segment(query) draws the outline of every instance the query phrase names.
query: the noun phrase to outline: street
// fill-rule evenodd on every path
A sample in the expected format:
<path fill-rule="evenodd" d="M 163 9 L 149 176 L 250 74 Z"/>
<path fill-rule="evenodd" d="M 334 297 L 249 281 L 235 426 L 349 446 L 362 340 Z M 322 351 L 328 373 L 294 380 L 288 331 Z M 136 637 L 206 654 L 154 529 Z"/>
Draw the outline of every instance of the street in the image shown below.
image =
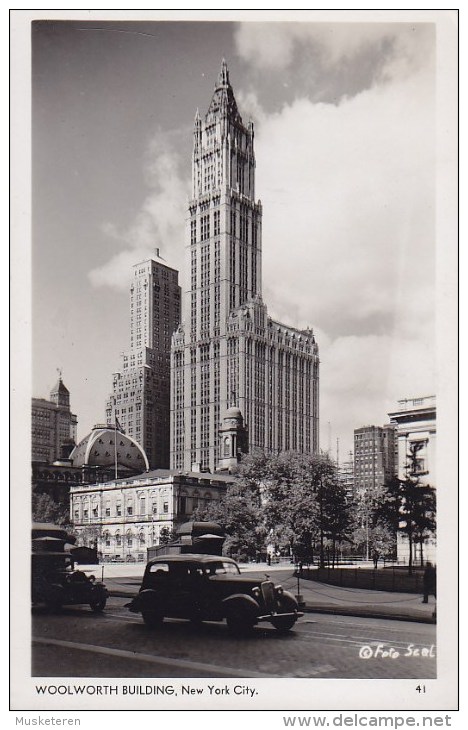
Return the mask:
<path fill-rule="evenodd" d="M 129 599 L 111 596 L 103 614 L 94 614 L 85 606 L 65 608 L 57 615 L 40 608 L 33 609 L 32 676 L 87 677 L 187 677 L 320 678 L 427 679 L 436 677 L 436 626 L 429 624 L 382 619 L 307 613 L 297 623 L 289 634 L 281 635 L 268 623 L 256 626 L 251 636 L 240 639 L 229 634 L 225 623 L 205 623 L 198 627 L 181 620 L 166 620 L 161 628 L 151 632 L 145 627 L 140 616 L 131 613 L 123 606 Z"/>

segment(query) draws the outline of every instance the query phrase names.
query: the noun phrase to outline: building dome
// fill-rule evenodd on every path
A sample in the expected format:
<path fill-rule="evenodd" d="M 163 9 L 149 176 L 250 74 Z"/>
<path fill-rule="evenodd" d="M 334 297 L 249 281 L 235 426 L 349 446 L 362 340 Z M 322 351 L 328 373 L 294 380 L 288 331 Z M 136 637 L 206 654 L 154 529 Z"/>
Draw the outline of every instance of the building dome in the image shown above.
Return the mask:
<path fill-rule="evenodd" d="M 243 419 L 243 417 L 241 411 L 238 407 L 231 407 L 227 409 L 227 410 L 224 417 L 226 418 L 230 418 Z"/>
<path fill-rule="evenodd" d="M 71 452 L 70 457 L 75 467 L 89 466 L 110 467 L 114 465 L 117 457 L 117 465 L 130 469 L 136 472 L 141 472 L 149 470 L 149 464 L 145 453 L 141 446 L 131 437 L 108 425 L 96 425 L 92 430 Z"/>

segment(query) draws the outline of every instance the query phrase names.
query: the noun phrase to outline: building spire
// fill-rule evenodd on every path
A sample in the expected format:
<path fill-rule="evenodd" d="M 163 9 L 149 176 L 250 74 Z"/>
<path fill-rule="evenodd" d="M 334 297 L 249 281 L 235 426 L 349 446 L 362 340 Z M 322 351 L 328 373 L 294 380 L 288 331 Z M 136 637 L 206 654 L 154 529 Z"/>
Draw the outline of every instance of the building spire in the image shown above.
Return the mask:
<path fill-rule="evenodd" d="M 223 57 L 222 61 L 221 68 L 217 81 L 216 88 L 225 87 L 230 86 L 229 77 L 229 73 L 226 61 Z"/>

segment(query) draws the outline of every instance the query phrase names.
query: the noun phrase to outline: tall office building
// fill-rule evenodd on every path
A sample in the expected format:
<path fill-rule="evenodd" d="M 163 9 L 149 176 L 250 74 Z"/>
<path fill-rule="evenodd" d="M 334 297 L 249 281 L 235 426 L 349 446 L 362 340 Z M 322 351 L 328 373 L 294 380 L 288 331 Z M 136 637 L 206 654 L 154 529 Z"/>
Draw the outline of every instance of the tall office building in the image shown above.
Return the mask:
<path fill-rule="evenodd" d="M 318 451 L 319 355 L 312 329 L 298 330 L 272 320 L 262 299 L 261 253 L 262 247 L 262 205 L 255 198 L 254 122 L 243 125 L 224 60 L 209 108 L 203 120 L 197 111 L 194 124 L 192 166 L 192 193 L 188 205 L 186 236 L 186 279 L 183 302 L 183 321 L 172 341 L 171 436 L 171 468 L 215 471 L 233 456 L 230 451 L 235 440 L 229 434 L 220 438 L 220 428 L 230 410 L 235 408 L 235 419 L 249 450 L 258 448 L 273 452 L 290 449 L 305 452 Z"/>
<path fill-rule="evenodd" d="M 157 248 L 155 258 L 146 260 L 133 266 L 133 277 L 130 289 L 130 349 L 122 354 L 121 370 L 115 373 L 113 379 L 113 391 L 107 403 L 106 410 L 107 424 L 118 423 L 124 432 L 136 440 L 144 449 L 151 469 L 169 467 L 170 382 L 170 355 L 171 337 L 180 322 L 180 288 L 178 284 L 178 272 L 164 264 Z"/>
<path fill-rule="evenodd" d="M 382 427 L 376 426 L 365 426 L 354 431 L 354 488 L 356 493 L 364 493 L 383 485 L 397 473 L 395 426 L 390 424 Z"/>
<path fill-rule="evenodd" d="M 48 463 L 52 463 L 66 455 L 67 457 L 76 442 L 77 422 L 77 416 L 70 411 L 70 393 L 64 384 L 61 375 L 50 393 L 50 401 L 43 398 L 32 398 L 32 460 Z"/>

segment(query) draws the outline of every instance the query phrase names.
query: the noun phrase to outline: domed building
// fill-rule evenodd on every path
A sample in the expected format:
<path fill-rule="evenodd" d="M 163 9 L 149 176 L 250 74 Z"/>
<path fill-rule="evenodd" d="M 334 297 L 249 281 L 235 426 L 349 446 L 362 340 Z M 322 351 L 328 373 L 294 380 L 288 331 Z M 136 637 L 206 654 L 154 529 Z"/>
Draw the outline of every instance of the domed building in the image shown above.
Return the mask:
<path fill-rule="evenodd" d="M 147 472 L 149 468 L 148 460 L 144 451 L 134 439 L 114 427 L 107 425 L 96 425 L 88 435 L 72 448 L 63 449 L 64 453 L 52 463 L 32 462 L 32 488 L 38 494 L 45 493 L 58 503 L 68 507 L 70 487 L 79 484 L 104 483 L 117 478 L 126 478 Z"/>
<path fill-rule="evenodd" d="M 149 470 L 149 464 L 144 450 L 132 437 L 127 435 L 120 430 L 107 425 L 95 425 L 91 432 L 75 446 L 70 455 L 73 466 L 88 468 L 93 471 L 100 470 L 108 472 L 114 469 L 114 476 L 122 477 L 141 473 Z"/>

